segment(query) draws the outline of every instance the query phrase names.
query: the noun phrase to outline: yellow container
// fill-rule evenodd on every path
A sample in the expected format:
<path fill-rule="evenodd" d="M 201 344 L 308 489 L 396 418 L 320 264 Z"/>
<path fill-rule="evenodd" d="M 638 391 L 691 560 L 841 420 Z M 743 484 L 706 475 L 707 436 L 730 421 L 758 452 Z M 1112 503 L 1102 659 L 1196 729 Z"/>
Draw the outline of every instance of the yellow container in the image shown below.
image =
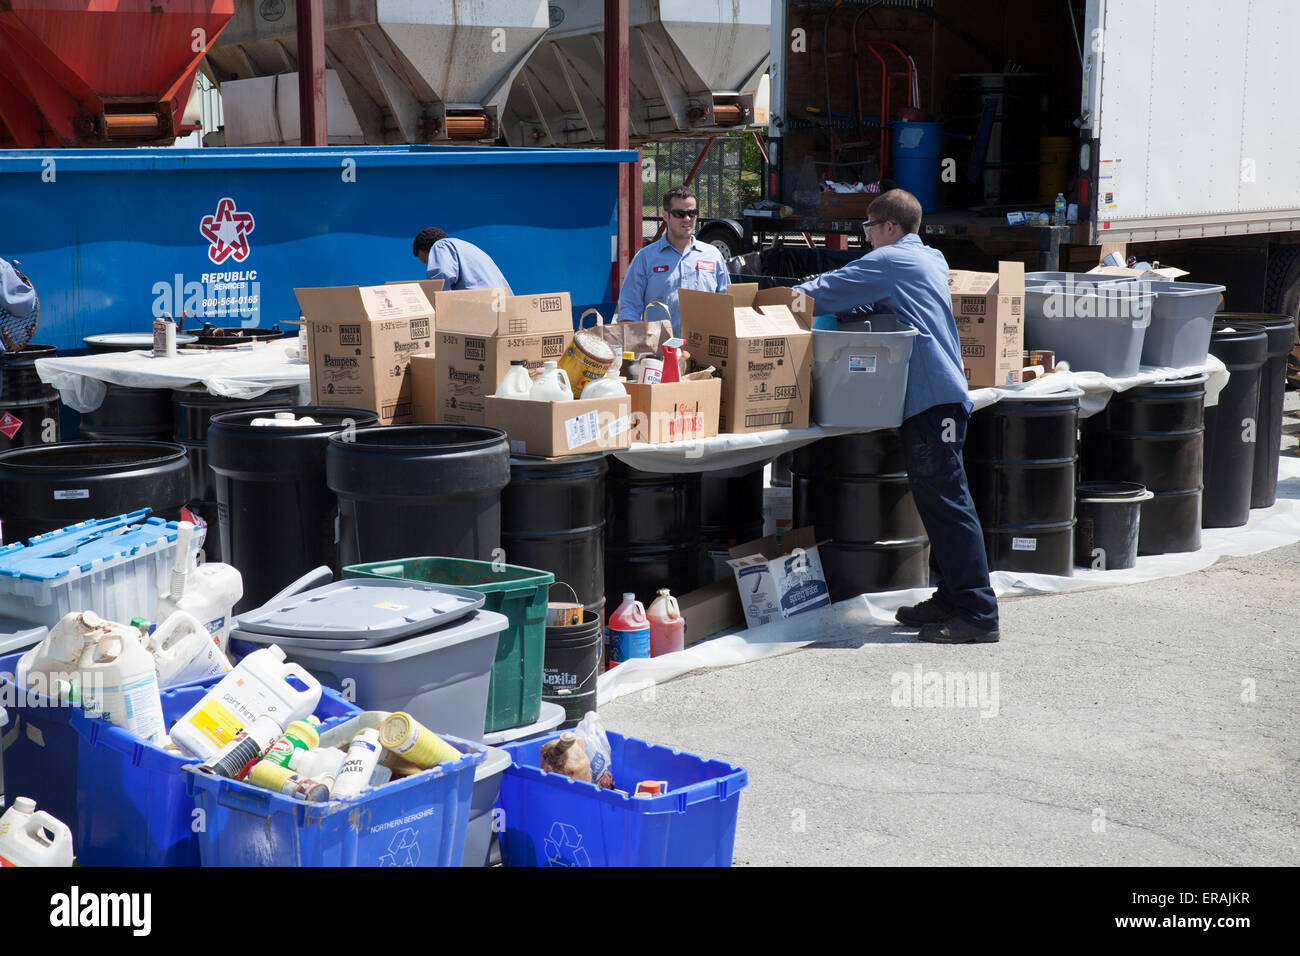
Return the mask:
<path fill-rule="evenodd" d="M 587 384 L 605 377 L 617 357 L 613 349 L 596 331 L 578 330 L 557 366 L 566 372 L 575 398 L 580 398 L 583 390 Z"/>
<path fill-rule="evenodd" d="M 461 753 L 405 712 L 395 712 L 384 720 L 379 729 L 380 742 L 383 747 L 425 770 L 445 761 L 460 759 Z"/>

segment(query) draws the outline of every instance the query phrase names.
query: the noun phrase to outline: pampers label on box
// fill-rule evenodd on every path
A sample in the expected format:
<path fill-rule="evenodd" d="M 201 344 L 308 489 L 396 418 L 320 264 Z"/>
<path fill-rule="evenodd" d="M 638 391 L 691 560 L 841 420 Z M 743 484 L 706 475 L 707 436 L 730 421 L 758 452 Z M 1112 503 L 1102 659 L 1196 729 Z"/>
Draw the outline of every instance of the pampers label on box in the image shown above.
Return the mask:
<path fill-rule="evenodd" d="M 733 569 L 747 624 L 751 628 L 830 605 L 829 592 L 816 544 L 810 544 L 806 547 L 796 546 L 788 553 L 772 559 L 761 553 L 731 559 L 727 562 Z M 785 540 L 790 541 L 812 541 L 812 529 L 800 529 Z"/>

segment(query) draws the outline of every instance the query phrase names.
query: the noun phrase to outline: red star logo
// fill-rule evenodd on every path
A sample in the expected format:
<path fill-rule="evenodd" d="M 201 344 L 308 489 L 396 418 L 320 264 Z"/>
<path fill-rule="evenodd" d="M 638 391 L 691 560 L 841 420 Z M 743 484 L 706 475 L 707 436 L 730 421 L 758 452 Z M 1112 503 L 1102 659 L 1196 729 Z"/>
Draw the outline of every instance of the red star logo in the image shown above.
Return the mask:
<path fill-rule="evenodd" d="M 207 254 L 213 263 L 220 264 L 232 255 L 239 262 L 245 261 L 250 252 L 247 236 L 254 230 L 254 218 L 252 214 L 236 212 L 235 201 L 229 198 L 223 198 L 218 202 L 216 216 L 204 216 L 200 225 L 200 232 L 211 244 Z"/>

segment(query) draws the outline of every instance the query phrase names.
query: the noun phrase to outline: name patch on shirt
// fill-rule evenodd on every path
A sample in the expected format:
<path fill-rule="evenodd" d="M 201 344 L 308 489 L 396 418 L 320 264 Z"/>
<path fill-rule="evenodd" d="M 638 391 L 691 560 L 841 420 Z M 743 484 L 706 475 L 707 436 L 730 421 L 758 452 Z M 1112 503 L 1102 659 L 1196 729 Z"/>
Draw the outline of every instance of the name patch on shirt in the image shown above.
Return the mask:
<path fill-rule="evenodd" d="M 670 271 L 670 266 L 666 265 L 659 265 L 653 267 L 652 271 L 655 273 L 662 273 Z"/>
<path fill-rule="evenodd" d="M 716 268 L 716 262 L 709 260 L 702 260 L 697 263 L 697 271 L 708 272 L 715 272 Z"/>

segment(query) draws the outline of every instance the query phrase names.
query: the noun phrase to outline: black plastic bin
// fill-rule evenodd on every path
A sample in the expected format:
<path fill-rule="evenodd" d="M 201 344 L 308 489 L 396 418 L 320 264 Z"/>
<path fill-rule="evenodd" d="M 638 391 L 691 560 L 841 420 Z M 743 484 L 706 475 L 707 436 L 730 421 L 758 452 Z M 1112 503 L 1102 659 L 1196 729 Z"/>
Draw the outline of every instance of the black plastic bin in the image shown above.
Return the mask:
<path fill-rule="evenodd" d="M 1217 404 L 1205 408 L 1204 496 L 1202 515 L 1202 528 L 1239 527 L 1249 519 L 1256 448 L 1260 437 L 1259 410 L 1260 374 L 1267 358 L 1268 336 L 1262 327 L 1242 324 L 1231 328 L 1221 326 L 1213 331 L 1209 352 L 1223 361 L 1230 374 L 1229 380 L 1219 394 Z"/>

